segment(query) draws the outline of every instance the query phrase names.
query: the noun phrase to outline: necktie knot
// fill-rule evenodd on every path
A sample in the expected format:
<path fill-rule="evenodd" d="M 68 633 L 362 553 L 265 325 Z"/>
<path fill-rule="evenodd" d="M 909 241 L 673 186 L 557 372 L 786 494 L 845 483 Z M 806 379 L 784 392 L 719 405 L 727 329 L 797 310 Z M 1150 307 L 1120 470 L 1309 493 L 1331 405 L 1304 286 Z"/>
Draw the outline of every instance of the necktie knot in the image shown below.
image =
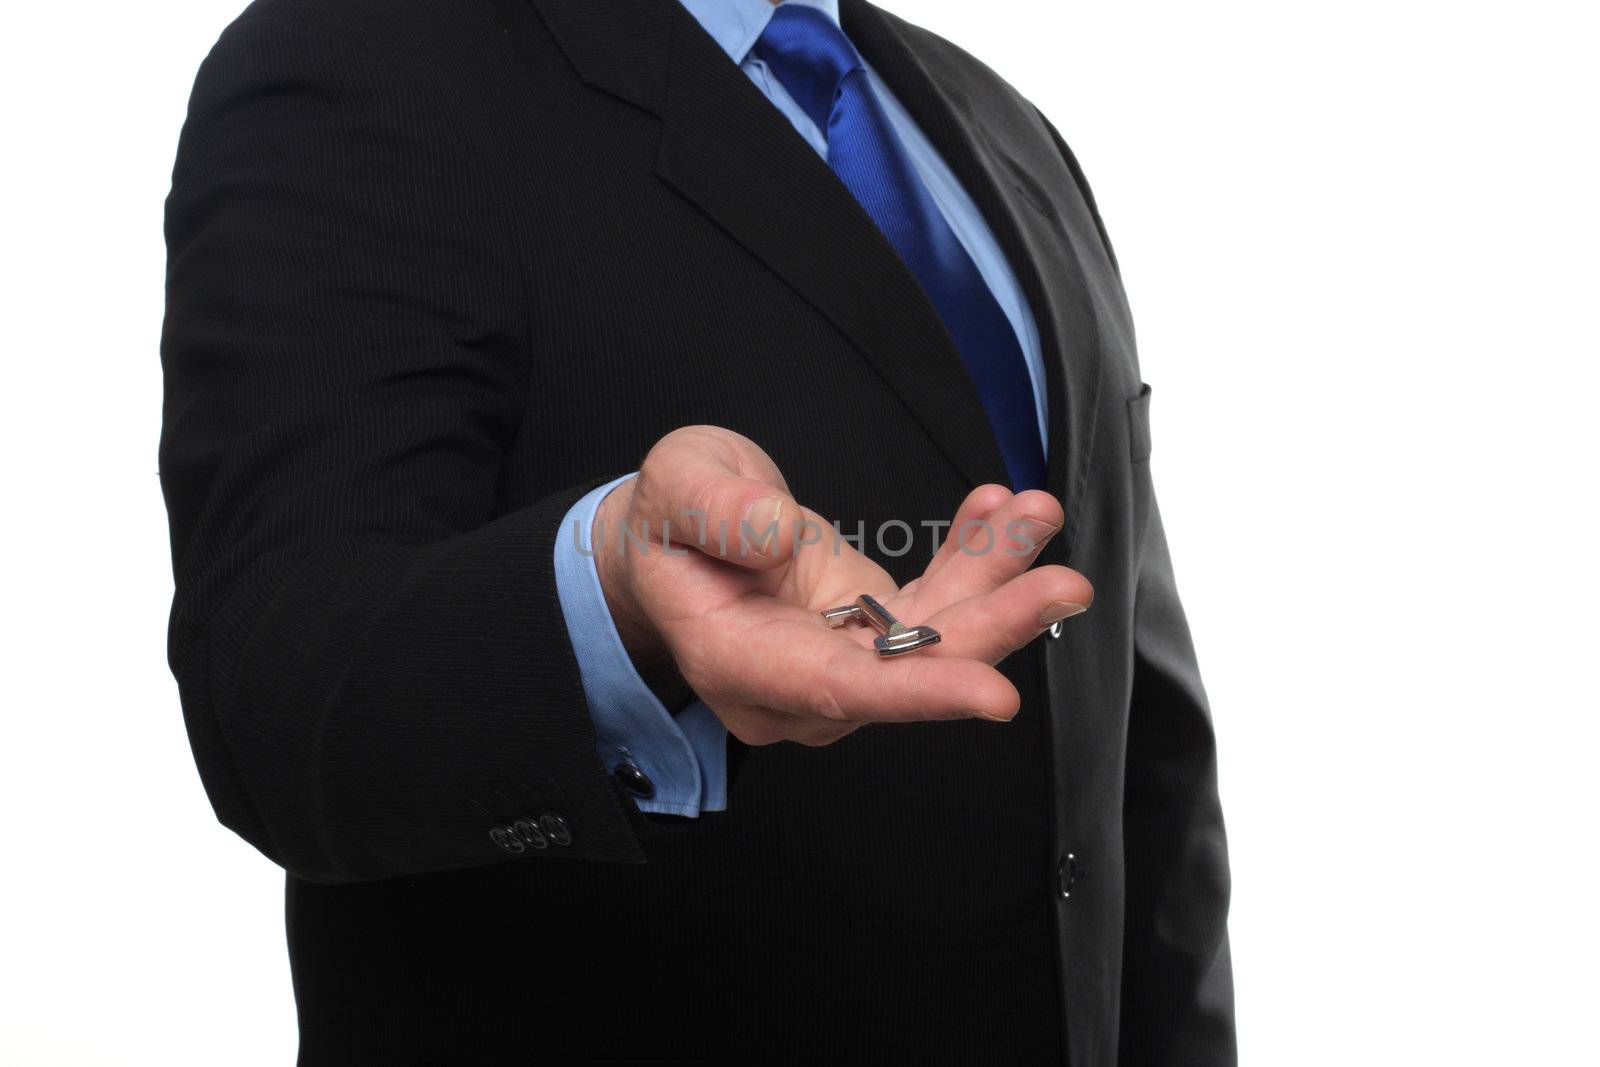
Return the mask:
<path fill-rule="evenodd" d="M 839 26 L 822 11 L 805 5 L 783 4 L 775 10 L 754 48 L 755 53 L 767 64 L 790 95 L 820 130 L 827 131 L 829 118 L 841 83 L 848 74 L 864 67 L 859 54 Z"/>

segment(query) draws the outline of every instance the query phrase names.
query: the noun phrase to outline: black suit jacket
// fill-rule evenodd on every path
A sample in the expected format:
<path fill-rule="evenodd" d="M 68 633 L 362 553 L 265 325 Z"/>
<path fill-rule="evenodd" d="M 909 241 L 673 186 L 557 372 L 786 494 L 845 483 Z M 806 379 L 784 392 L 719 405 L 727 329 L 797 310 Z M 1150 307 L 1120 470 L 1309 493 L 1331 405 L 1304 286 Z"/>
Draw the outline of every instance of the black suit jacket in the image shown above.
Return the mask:
<path fill-rule="evenodd" d="M 169 648 L 198 765 L 219 818 L 288 870 L 288 924 L 305 1063 L 903 1060 L 1218 1065 L 1234 1059 L 1226 917 L 1228 877 L 1210 723 L 1150 483 L 1148 402 L 1115 260 L 1077 162 L 1044 117 L 995 74 L 956 47 L 858 0 L 843 3 L 843 26 L 946 157 L 1003 245 L 1037 317 L 1049 371 L 1049 488 L 1065 502 L 1067 525 L 1044 558 L 1078 567 L 1096 586 L 1094 609 L 1004 664 L 1025 698 L 1018 720 L 870 728 L 821 751 L 785 745 L 738 752 L 728 812 L 691 821 L 645 818 L 602 765 L 553 584 L 552 550 L 562 515 L 589 486 L 636 467 L 649 445 L 674 426 L 708 422 L 743 432 L 771 452 L 799 499 L 849 526 L 948 518 L 969 488 L 1006 475 L 974 387 L 929 301 L 846 189 L 674 0 L 260 0 L 225 32 L 199 73 L 167 203 L 169 259 L 163 471 L 177 583 Z M 902 581 L 919 573 L 932 548 L 925 533 L 908 556 L 878 558 Z"/>

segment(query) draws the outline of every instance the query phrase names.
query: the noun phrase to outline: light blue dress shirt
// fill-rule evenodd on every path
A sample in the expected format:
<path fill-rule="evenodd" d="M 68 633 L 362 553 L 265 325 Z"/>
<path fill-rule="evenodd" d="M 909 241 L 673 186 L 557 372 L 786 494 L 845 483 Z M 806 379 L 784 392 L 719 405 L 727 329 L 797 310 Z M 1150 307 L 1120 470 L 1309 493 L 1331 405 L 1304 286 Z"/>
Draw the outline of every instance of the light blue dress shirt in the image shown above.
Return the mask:
<path fill-rule="evenodd" d="M 697 701 L 674 717 L 642 681 L 623 646 L 607 608 L 593 559 L 591 526 L 601 500 L 630 473 L 585 495 L 566 515 L 555 549 L 555 570 L 559 597 L 597 734 L 600 758 L 608 769 L 631 763 L 654 784 L 654 796 L 637 799 L 642 811 L 692 817 L 726 808 L 726 731 L 707 706 Z M 1041 439 L 1046 447 L 1045 371 L 1037 327 L 1018 282 L 979 209 L 897 99 L 869 66 L 865 73 L 922 180 L 1017 333 L 1032 384 Z M 827 158 L 827 139 L 752 50 L 775 9 L 769 0 L 681 0 L 684 6 L 821 157 Z M 817 8 L 838 22 L 838 0 L 785 0 Z"/>

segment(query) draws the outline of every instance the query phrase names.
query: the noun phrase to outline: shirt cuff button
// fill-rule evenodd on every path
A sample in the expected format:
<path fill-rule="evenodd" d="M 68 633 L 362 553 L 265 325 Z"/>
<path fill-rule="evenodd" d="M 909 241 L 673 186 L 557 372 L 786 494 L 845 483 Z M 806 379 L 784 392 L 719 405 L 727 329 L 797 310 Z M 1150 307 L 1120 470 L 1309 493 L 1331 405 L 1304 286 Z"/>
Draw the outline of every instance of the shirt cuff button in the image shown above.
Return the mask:
<path fill-rule="evenodd" d="M 648 799 L 655 795 L 655 787 L 653 782 L 635 765 L 631 763 L 620 763 L 613 770 L 614 776 L 620 780 L 629 791 L 639 798 Z"/>

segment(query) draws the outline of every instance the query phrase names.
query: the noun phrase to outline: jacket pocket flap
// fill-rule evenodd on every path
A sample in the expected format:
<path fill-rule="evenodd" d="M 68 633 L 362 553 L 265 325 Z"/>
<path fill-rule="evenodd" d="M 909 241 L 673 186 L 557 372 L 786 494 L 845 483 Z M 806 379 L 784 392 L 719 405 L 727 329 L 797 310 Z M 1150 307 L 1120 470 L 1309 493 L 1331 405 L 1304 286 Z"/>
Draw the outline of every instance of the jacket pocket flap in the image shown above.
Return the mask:
<path fill-rule="evenodd" d="M 1149 406 L 1151 394 L 1151 386 L 1143 383 L 1139 395 L 1127 401 L 1129 425 L 1131 458 L 1135 463 L 1149 459 L 1152 447 L 1149 417 Z"/>

